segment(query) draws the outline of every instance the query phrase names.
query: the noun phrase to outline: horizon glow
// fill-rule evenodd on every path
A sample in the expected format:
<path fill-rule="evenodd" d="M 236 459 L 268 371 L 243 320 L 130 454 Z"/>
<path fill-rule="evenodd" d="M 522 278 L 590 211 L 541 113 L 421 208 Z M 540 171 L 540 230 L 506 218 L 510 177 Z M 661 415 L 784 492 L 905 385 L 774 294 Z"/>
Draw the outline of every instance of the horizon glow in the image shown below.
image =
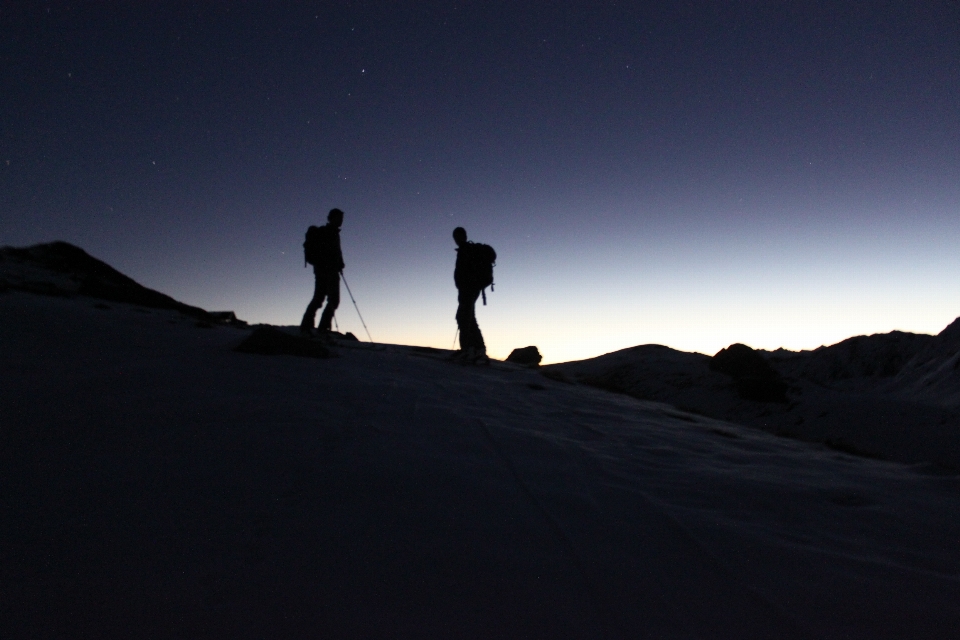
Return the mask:
<path fill-rule="evenodd" d="M 21 246 L 61 239 L 77 245 L 148 287 L 209 310 L 233 310 L 246 321 L 296 325 L 311 294 L 312 275 L 302 262 L 303 233 L 336 206 L 346 212 L 342 235 L 348 282 L 375 341 L 450 348 L 456 328 L 452 228 L 497 249 L 496 288 L 477 315 L 492 357 L 505 358 L 513 348 L 537 345 L 547 363 L 585 358 L 647 342 L 711 354 L 737 341 L 761 349 L 811 349 L 856 335 L 899 330 L 937 334 L 960 313 L 960 4 L 875 5 L 843 0 L 826 6 L 737 3 L 697 8 L 681 1 L 623 7 L 580 3 L 528 8 L 517 5 L 326 6 L 286 5 L 131 7 L 124 11 L 67 2 L 7 9 L 0 27 L 0 118 L 7 133 L 0 148 L 0 244 Z M 345 288 L 337 316 L 341 329 L 366 338 Z"/>

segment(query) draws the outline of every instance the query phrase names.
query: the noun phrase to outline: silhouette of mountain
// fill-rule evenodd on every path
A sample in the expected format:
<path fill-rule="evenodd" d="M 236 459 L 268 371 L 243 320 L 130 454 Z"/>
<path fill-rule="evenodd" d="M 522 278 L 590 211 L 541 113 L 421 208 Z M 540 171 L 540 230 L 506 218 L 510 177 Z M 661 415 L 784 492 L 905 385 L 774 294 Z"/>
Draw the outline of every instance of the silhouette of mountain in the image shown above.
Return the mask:
<path fill-rule="evenodd" d="M 145 287 L 103 262 L 89 255 L 82 249 L 66 242 L 58 241 L 24 248 L 0 247 L 0 289 L 11 289 L 43 294 L 64 296 L 81 295 L 109 301 L 136 304 L 147 308 L 173 309 L 190 316 L 209 321 L 221 320 L 202 309 L 179 302 L 169 296 Z"/>
<path fill-rule="evenodd" d="M 821 347 L 811 351 L 792 352 L 780 350 L 771 353 L 769 357 L 784 375 L 803 379 L 828 388 L 856 390 L 881 387 L 892 380 L 912 358 L 933 343 L 934 336 L 896 331 L 888 333 L 852 337 L 833 345 Z"/>
<path fill-rule="evenodd" d="M 956 321 L 937 336 L 899 332 L 855 337 L 810 351 L 793 352 L 781 349 L 770 353 L 735 344 L 714 356 L 681 352 L 658 345 L 644 345 L 581 361 L 544 366 L 544 374 L 671 405 L 677 408 L 854 453 L 909 463 L 933 463 L 951 469 L 960 469 L 960 322 Z M 752 361 L 753 373 L 737 373 L 738 363 L 731 368 L 719 361 L 729 360 L 731 350 Z M 761 358 L 769 367 L 769 374 L 756 361 Z"/>

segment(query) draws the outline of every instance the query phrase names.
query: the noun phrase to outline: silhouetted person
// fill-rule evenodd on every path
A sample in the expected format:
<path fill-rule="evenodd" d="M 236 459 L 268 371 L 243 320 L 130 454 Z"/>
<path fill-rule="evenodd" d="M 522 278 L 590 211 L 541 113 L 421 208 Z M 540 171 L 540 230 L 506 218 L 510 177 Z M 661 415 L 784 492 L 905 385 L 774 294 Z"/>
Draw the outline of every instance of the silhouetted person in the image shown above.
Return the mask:
<path fill-rule="evenodd" d="M 456 316 L 459 329 L 461 350 L 453 357 L 480 362 L 487 362 L 485 343 L 477 322 L 475 312 L 475 303 L 485 288 L 493 283 L 492 269 L 497 256 L 491 247 L 467 241 L 467 232 L 461 227 L 457 227 L 453 232 L 453 238 L 457 245 L 457 257 L 454 278 L 458 291 L 458 308 Z"/>
<path fill-rule="evenodd" d="M 341 210 L 334 208 L 328 213 L 328 223 L 322 227 L 311 226 L 308 230 L 304 244 L 305 262 L 313 265 L 315 276 L 315 291 L 303 317 L 300 327 L 301 333 L 312 334 L 316 312 L 326 299 L 327 303 L 321 316 L 318 329 L 323 332 L 330 332 L 333 316 L 338 307 L 340 298 L 339 289 L 340 273 L 344 266 L 339 235 L 344 215 Z"/>

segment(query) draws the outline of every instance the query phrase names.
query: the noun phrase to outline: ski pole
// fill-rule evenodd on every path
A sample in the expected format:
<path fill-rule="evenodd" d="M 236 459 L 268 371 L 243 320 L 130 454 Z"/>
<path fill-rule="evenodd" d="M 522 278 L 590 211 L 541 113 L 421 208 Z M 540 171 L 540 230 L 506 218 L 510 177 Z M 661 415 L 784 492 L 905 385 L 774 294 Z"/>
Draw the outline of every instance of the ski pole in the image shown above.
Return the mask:
<path fill-rule="evenodd" d="M 342 271 L 341 270 L 340 276 L 344 283 L 347 289 L 354 306 L 357 311 L 358 315 L 371 343 L 373 342 L 372 338 L 368 329 L 363 319 L 356 302 L 353 296 L 348 284 Z"/>

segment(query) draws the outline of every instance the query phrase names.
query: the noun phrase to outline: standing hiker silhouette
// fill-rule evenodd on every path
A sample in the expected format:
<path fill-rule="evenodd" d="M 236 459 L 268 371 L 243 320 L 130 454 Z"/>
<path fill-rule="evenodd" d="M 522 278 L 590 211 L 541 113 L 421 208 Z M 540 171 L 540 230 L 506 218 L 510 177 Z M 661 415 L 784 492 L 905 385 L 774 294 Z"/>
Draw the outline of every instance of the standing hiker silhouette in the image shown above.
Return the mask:
<path fill-rule="evenodd" d="M 327 303 L 321 316 L 318 328 L 319 332 L 330 332 L 334 314 L 339 305 L 340 297 L 340 273 L 345 266 L 340 245 L 340 228 L 343 221 L 344 213 L 335 207 L 328 213 L 326 225 L 309 227 L 304 244 L 305 263 L 313 264 L 315 279 L 315 288 L 313 296 L 308 305 L 300 325 L 301 332 L 307 335 L 313 335 L 315 315 L 326 298 Z"/>
<path fill-rule="evenodd" d="M 475 303 L 482 294 L 486 305 L 485 287 L 493 285 L 493 267 L 497 256 L 492 248 L 487 245 L 467 241 L 467 234 L 464 228 L 458 226 L 453 232 L 453 238 L 457 245 L 457 256 L 454 274 L 454 279 L 458 292 L 458 307 L 456 315 L 460 338 L 460 350 L 454 354 L 454 358 L 472 362 L 483 363 L 489 362 L 483 337 L 476 319 Z"/>

